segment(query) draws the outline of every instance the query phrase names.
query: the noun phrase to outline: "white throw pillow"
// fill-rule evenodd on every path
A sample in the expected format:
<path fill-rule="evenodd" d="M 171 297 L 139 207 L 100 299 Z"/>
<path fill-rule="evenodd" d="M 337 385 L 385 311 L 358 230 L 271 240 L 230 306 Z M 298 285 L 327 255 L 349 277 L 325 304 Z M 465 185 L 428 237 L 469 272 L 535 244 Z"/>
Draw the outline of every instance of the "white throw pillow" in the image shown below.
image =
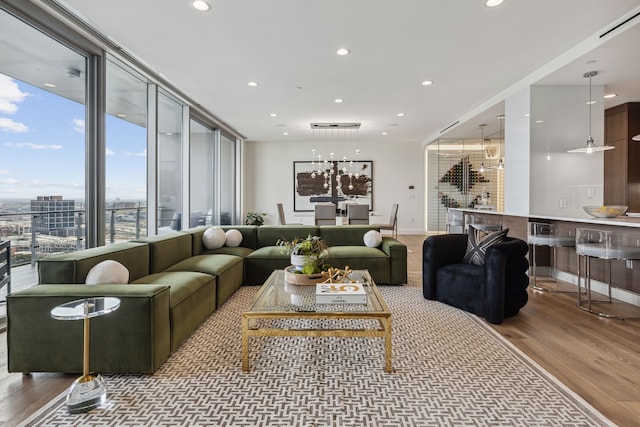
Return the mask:
<path fill-rule="evenodd" d="M 230 229 L 225 232 L 226 236 L 226 246 L 235 247 L 239 246 L 242 241 L 243 237 L 242 233 L 239 230 L 235 229 Z"/>
<path fill-rule="evenodd" d="M 95 265 L 88 273 L 85 282 L 86 285 L 107 284 L 127 284 L 129 281 L 129 272 L 127 268 L 119 262 L 112 260 L 106 260 Z"/>
<path fill-rule="evenodd" d="M 215 249 L 220 248 L 224 246 L 226 241 L 226 235 L 223 229 L 219 227 L 209 227 L 203 234 L 202 239 L 204 246 L 208 249 Z"/>
<path fill-rule="evenodd" d="M 364 244 L 368 247 L 377 247 L 381 245 L 382 241 L 382 236 L 380 232 L 375 230 L 371 230 L 364 234 Z"/>

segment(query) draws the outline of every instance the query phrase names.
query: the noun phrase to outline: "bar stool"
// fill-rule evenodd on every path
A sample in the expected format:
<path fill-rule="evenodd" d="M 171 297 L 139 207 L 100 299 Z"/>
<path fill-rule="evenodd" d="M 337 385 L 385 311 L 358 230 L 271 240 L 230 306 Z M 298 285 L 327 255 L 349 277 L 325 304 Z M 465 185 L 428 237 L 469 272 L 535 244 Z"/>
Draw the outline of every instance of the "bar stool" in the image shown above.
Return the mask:
<path fill-rule="evenodd" d="M 576 291 L 561 289 L 558 285 L 555 279 L 555 267 L 557 264 L 557 247 L 575 247 L 576 240 L 572 230 L 560 231 L 556 225 L 547 223 L 533 222 L 528 223 L 528 244 L 532 246 L 530 253 L 530 262 L 533 272 L 533 284 L 531 284 L 532 289 L 540 291 L 562 293 L 566 292 L 570 293 Z M 553 257 L 552 277 L 556 283 L 554 287 L 539 285 L 537 282 L 537 266 L 535 258 L 535 246 L 547 246 L 552 249 Z"/>
<path fill-rule="evenodd" d="M 610 313 L 594 307 L 592 303 L 605 303 L 612 304 L 611 260 L 623 260 L 627 262 L 627 268 L 632 268 L 632 260 L 640 260 L 640 241 L 624 233 L 611 231 L 583 228 L 576 228 L 576 252 L 578 256 L 578 307 L 585 310 L 603 317 L 622 319 L 636 318 L 636 316 L 626 316 Z M 608 278 L 607 282 L 608 294 L 606 299 L 594 300 L 591 295 L 591 258 L 600 258 L 608 261 Z M 581 284 L 581 269 L 580 256 L 585 257 L 585 291 L 586 299 L 582 299 Z"/>
<path fill-rule="evenodd" d="M 484 216 L 469 214 L 465 214 L 465 230 L 468 230 L 468 226 L 471 225 L 477 230 L 480 230 L 486 232 L 498 231 L 502 229 L 501 216 L 489 216 L 491 215 Z"/>

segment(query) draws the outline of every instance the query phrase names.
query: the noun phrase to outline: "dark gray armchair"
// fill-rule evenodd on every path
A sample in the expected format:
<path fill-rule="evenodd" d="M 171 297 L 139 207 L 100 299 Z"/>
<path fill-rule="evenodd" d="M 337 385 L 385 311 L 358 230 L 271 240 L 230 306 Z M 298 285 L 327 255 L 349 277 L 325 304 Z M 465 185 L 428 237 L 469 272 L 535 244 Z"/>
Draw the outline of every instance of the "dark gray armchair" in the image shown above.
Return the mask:
<path fill-rule="evenodd" d="M 462 263 L 467 247 L 468 234 L 449 234 L 428 237 L 423 244 L 423 294 L 426 299 L 436 300 L 483 317 L 490 323 L 499 324 L 507 317 L 515 316 L 528 300 L 527 288 L 528 282 L 527 270 L 529 265 L 526 256 L 528 249 L 527 243 L 519 239 L 507 237 L 501 242 L 487 248 L 484 265 L 475 265 Z"/>

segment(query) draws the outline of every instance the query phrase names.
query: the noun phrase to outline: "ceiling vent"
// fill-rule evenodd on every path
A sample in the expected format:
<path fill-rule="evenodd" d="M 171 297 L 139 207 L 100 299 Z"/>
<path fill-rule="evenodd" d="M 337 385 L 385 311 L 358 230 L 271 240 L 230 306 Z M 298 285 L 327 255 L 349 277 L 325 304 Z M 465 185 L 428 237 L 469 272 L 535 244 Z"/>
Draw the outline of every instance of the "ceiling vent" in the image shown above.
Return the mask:
<path fill-rule="evenodd" d="M 310 123 L 311 129 L 359 129 L 362 124 L 353 122 L 351 123 Z"/>

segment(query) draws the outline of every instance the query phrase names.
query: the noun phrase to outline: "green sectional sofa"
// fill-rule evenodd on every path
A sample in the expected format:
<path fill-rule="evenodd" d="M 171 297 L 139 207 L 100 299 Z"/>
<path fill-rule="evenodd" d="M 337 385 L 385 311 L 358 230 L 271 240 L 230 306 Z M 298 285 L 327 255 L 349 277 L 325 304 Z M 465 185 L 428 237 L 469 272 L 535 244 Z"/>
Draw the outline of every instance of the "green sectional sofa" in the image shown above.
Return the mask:
<path fill-rule="evenodd" d="M 341 268 L 347 265 L 354 269 L 368 269 L 378 284 L 404 284 L 407 279 L 407 247 L 392 237 L 384 237 L 379 248 L 366 247 L 362 236 L 374 226 L 285 226 L 229 226 L 222 229 L 238 229 L 243 235 L 242 241 L 238 247 L 227 246 L 210 250 L 203 245 L 202 236 L 207 227 L 201 227 L 49 257 L 38 262 L 39 284 L 31 288 L 12 293 L 7 298 L 7 315 L 8 371 L 13 372 L 82 372 L 82 321 L 56 321 L 50 317 L 51 309 L 65 302 L 92 296 L 115 296 L 121 299 L 120 308 L 114 312 L 92 320 L 90 368 L 94 371 L 104 373 L 153 373 L 166 361 L 207 317 L 223 304 L 242 285 L 262 284 L 274 269 L 280 269 L 290 265 L 289 256 L 276 245 L 277 240 L 319 235 L 330 244 L 330 252 L 326 262 Z M 85 280 L 92 267 L 105 260 L 116 260 L 129 270 L 129 284 L 121 285 L 107 284 L 85 285 Z"/>

